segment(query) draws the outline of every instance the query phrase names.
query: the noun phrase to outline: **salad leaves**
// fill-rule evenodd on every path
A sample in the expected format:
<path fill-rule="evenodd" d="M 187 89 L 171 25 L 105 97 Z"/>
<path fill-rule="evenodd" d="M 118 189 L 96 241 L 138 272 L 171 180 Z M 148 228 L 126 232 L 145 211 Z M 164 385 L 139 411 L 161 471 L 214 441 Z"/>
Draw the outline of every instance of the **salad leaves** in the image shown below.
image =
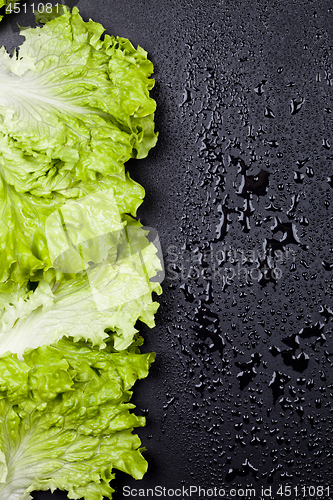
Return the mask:
<path fill-rule="evenodd" d="M 128 40 L 107 35 L 101 39 L 104 28 L 98 23 L 83 21 L 75 7 L 72 12 L 64 7 L 64 14 L 48 22 L 44 26 L 21 31 L 26 39 L 17 54 L 10 56 L 3 46 L 0 50 L 0 210 L 3 215 L 0 224 L 0 247 L 3 257 L 0 264 L 0 291 L 10 291 L 17 285 L 22 286 L 29 280 L 39 279 L 41 270 L 47 271 L 51 266 L 44 229 L 47 218 L 70 198 L 76 198 L 107 189 L 113 189 L 121 214 L 128 213 L 135 215 L 145 191 L 125 174 L 124 163 L 131 157 L 143 158 L 156 141 L 153 118 L 156 104 L 148 95 L 154 83 L 150 76 L 154 68 L 142 48 L 134 49 Z"/>
<path fill-rule="evenodd" d="M 50 252 L 52 253 L 52 246 L 60 235 L 55 233 L 51 241 L 47 240 L 46 229 L 46 222 L 51 215 L 68 204 L 67 194 L 73 197 L 85 197 L 93 195 L 97 192 L 103 199 L 103 193 L 113 193 L 112 197 L 117 205 L 117 209 L 120 214 L 129 213 L 135 215 L 144 195 L 144 190 L 140 185 L 131 180 L 128 175 L 117 175 L 98 178 L 98 181 L 83 182 L 77 183 L 75 188 L 70 193 L 58 194 L 52 193 L 47 196 L 37 196 L 27 192 L 20 192 L 7 182 L 5 176 L 1 170 L 0 163 L 0 210 L 2 214 L 0 222 L 0 249 L 2 257 L 0 264 L 0 291 L 12 291 L 16 285 L 24 286 L 28 280 L 35 281 L 41 278 L 44 272 L 52 267 Z M 76 220 L 78 224 L 80 228 L 80 220 Z"/>
<path fill-rule="evenodd" d="M 132 430 L 145 424 L 145 419 L 132 413 L 131 389 L 136 380 L 146 377 L 155 353 L 141 354 L 138 347 L 142 341 L 138 336 L 137 321 L 141 321 L 153 328 L 158 303 L 153 300 L 153 293 L 161 294 L 160 275 L 162 268 L 157 247 L 139 221 L 134 218 L 144 197 L 144 189 L 125 172 L 124 163 L 131 158 L 144 158 L 157 141 L 154 125 L 155 101 L 148 95 L 155 82 L 150 77 L 154 69 L 142 47 L 135 49 L 127 39 L 102 34 L 105 28 L 91 20 L 84 23 L 77 8 L 62 7 L 60 16 L 58 11 L 35 16 L 44 26 L 21 31 L 26 40 L 11 57 L 3 46 L 0 50 L 0 304 L 0 500 L 29 500 L 33 490 L 67 490 L 69 498 L 91 500 L 111 499 L 113 490 L 109 484 L 117 468 L 139 480 L 147 469 L 139 438 Z M 0 0 L 0 7 L 9 2 Z"/>
<path fill-rule="evenodd" d="M 63 190 L 65 177 L 68 188 L 77 181 L 95 180 L 97 173 L 104 175 L 121 173 L 128 158 L 143 158 L 155 144 L 157 135 L 154 131 L 154 113 L 157 103 L 148 95 L 155 82 L 150 77 L 154 67 L 141 47 L 135 49 L 128 40 L 107 35 L 101 40 L 104 29 L 101 25 L 92 21 L 84 22 L 79 14 L 75 6 L 72 12 L 64 7 L 64 14 L 48 22 L 42 27 L 26 29 L 21 32 L 25 39 L 18 52 L 11 58 L 3 46 L 0 50 L 0 131 L 3 135 L 1 141 L 9 145 L 2 162 L 5 171 L 9 160 L 13 185 L 20 190 L 42 189 L 45 184 L 51 183 L 53 191 Z"/>
<path fill-rule="evenodd" d="M 100 265 L 90 267 L 84 272 L 77 274 L 75 278 L 49 284 L 44 280 L 40 281 L 36 290 L 23 292 L 22 288 L 11 296 L 10 302 L 4 305 L 0 325 L 0 354 L 10 351 L 21 357 L 26 349 L 54 343 L 63 337 L 70 337 L 77 341 L 83 339 L 101 347 L 105 347 L 105 342 L 109 336 L 106 330 L 113 332 L 114 346 L 117 350 L 125 349 L 132 343 L 137 330 L 135 325 L 139 319 L 150 327 L 155 326 L 154 317 L 159 304 L 152 299 L 152 293 L 162 293 L 159 282 L 150 281 L 162 267 L 156 252 L 157 248 L 140 233 L 132 235 L 130 243 L 135 247 L 140 238 L 146 242 L 146 247 L 141 242 L 138 248 L 139 252 L 129 253 L 125 242 L 119 243 L 116 259 L 113 253 Z"/>
<path fill-rule="evenodd" d="M 134 415 L 131 411 L 134 407 L 129 401 L 132 394 L 130 390 L 136 380 L 147 376 L 149 367 L 154 358 L 154 354 L 140 354 L 135 348 L 116 354 L 110 346 L 102 351 L 88 346 L 63 340 L 52 346 L 27 351 L 20 362 L 13 353 L 0 357 L 0 500 L 17 499 L 27 500 L 32 498 L 30 492 L 35 490 L 58 489 L 67 490 L 70 499 L 100 500 L 104 497 L 111 499 L 113 490 L 108 484 L 114 476 L 113 469 L 121 470 L 138 479 L 142 477 L 148 466 L 141 453 L 139 437 L 131 433 L 133 428 L 145 425 L 145 419 Z"/>

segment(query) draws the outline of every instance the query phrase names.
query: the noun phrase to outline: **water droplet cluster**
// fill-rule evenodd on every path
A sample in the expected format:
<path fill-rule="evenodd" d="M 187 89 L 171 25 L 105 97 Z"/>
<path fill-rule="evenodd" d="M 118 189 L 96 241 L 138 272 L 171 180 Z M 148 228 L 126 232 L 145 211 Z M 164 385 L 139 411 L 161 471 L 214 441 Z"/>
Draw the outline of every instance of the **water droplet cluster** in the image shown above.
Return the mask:
<path fill-rule="evenodd" d="M 236 484 L 328 484 L 332 465 L 333 359 L 332 328 L 333 311 L 332 176 L 332 118 L 333 54 L 328 41 L 333 12 L 322 7 L 315 17 L 312 1 L 300 7 L 289 1 L 283 16 L 277 16 L 279 2 L 263 1 L 260 5 L 212 2 L 209 13 L 203 2 L 197 1 L 195 11 L 180 6 L 175 9 L 175 30 L 177 34 L 177 54 L 171 54 L 171 40 L 168 64 L 157 58 L 159 90 L 157 98 L 165 98 L 161 134 L 162 145 L 154 153 L 161 162 L 166 151 L 170 151 L 166 169 L 168 199 L 162 208 L 157 208 L 155 226 L 159 228 L 164 249 L 166 276 L 157 325 L 164 324 L 161 333 L 156 329 L 154 335 L 166 335 L 160 342 L 159 367 L 153 368 L 165 392 L 156 394 L 156 404 L 164 413 L 154 437 L 162 435 L 156 448 L 156 467 L 149 478 L 158 477 L 164 451 L 173 457 L 164 481 L 201 485 Z M 168 223 L 162 221 L 163 210 Z"/>

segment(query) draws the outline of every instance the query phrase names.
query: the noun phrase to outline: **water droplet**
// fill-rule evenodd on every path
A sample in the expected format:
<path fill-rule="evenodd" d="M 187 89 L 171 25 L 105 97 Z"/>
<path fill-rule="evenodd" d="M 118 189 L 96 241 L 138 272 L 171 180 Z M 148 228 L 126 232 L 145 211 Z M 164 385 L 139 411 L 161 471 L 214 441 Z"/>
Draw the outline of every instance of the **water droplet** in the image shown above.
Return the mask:
<path fill-rule="evenodd" d="M 302 173 L 298 171 L 295 171 L 294 174 L 294 181 L 297 183 L 303 183 L 303 182 L 305 175 Z"/>
<path fill-rule="evenodd" d="M 325 139 L 325 137 L 322 141 L 322 145 L 325 149 L 329 150 L 331 146 L 328 140 L 329 139 Z"/>
<path fill-rule="evenodd" d="M 275 115 L 271 108 L 267 107 L 266 106 L 264 114 L 266 116 L 264 117 L 271 118 L 275 118 Z"/>
<path fill-rule="evenodd" d="M 325 261 L 324 262 L 323 260 L 322 265 L 326 271 L 332 271 L 333 269 L 333 261 L 332 263 Z"/>
<path fill-rule="evenodd" d="M 260 97 L 264 92 L 264 86 L 267 82 L 267 80 L 263 80 L 257 85 L 258 86 L 254 88 L 254 90 Z"/>
<path fill-rule="evenodd" d="M 294 98 L 291 101 L 290 107 L 290 111 L 292 115 L 294 115 L 298 113 L 302 107 L 305 101 L 305 99 L 301 98 L 298 99 Z"/>

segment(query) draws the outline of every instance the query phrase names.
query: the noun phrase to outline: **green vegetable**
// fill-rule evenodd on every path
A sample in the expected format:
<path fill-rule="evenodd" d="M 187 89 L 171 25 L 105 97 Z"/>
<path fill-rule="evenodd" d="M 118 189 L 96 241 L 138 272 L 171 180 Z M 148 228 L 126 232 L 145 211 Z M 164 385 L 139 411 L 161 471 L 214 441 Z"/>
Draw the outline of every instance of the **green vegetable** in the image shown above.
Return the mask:
<path fill-rule="evenodd" d="M 24 360 L 20 361 L 12 354 L 2 356 L 0 366 L 0 500 L 27 500 L 32 498 L 29 493 L 35 490 L 67 490 L 70 499 L 100 500 L 104 497 L 111 498 L 113 490 L 108 484 L 114 476 L 113 469 L 119 469 L 138 479 L 142 477 L 147 468 L 147 463 L 141 454 L 139 437 L 132 434 L 133 427 L 144 426 L 145 418 L 136 416 L 129 411 L 135 407 L 129 403 L 132 394 L 130 390 L 136 380 L 147 376 L 150 364 L 154 359 L 154 354 L 140 354 L 134 348 L 122 353 L 113 353 L 111 346 L 101 351 L 83 344 L 74 344 L 68 341 L 62 341 L 53 346 L 43 347 L 25 353 Z"/>
<path fill-rule="evenodd" d="M 11 57 L 2 46 L 0 50 L 0 122 L 2 161 L 5 178 L 8 168 L 10 181 L 17 190 L 49 194 L 49 189 L 57 191 L 72 187 L 79 180 L 95 180 L 97 173 L 105 175 L 123 172 L 124 164 L 130 157 L 143 158 L 156 143 L 153 120 L 156 103 L 148 94 L 155 82 L 149 78 L 154 68 L 142 47 L 135 49 L 127 39 L 106 35 L 101 39 L 104 29 L 101 25 L 92 21 L 84 22 L 75 7 L 72 12 L 66 7 L 64 14 L 48 22 L 44 26 L 21 31 L 26 40 L 21 46 L 18 53 Z"/>
<path fill-rule="evenodd" d="M 124 231 L 116 235 L 118 239 L 118 247 L 112 246 L 107 258 L 100 264 L 88 267 L 86 271 L 77 274 L 74 279 L 65 280 L 48 283 L 44 280 L 40 281 L 35 291 L 30 291 L 21 289 L 10 296 L 10 301 L 4 303 L 0 324 L 0 354 L 10 351 L 21 356 L 26 348 L 52 344 L 65 336 L 78 340 L 88 340 L 102 348 L 109 336 L 105 329 L 115 332 L 114 345 L 117 350 L 125 349 L 133 342 L 133 338 L 137 331 L 135 325 L 138 319 L 151 327 L 155 325 L 154 316 L 159 304 L 152 300 L 152 292 L 161 293 L 160 283 L 150 281 L 162 267 L 156 253 L 156 247 L 146 239 L 140 227 L 129 224 Z M 105 245 L 88 245 L 90 259 L 98 260 Z M 70 247 L 69 263 L 73 266 L 73 247 Z M 66 266 L 67 260 L 63 259 L 62 263 Z"/>
<path fill-rule="evenodd" d="M 50 193 L 48 197 L 36 196 L 27 192 L 19 192 L 6 180 L 0 164 L 0 211 L 2 215 L 0 222 L 0 249 L 2 257 L 0 261 L 0 291 L 12 291 L 16 285 L 24 286 L 28 280 L 37 281 L 42 275 L 38 271 L 46 271 L 52 267 L 50 255 L 53 246 L 57 240 L 57 233 L 48 242 L 45 225 L 52 213 L 57 213 L 58 209 L 64 209 L 69 201 L 63 194 L 54 194 Z M 119 175 L 101 177 L 97 180 L 84 183 L 78 182 L 69 194 L 73 196 L 82 197 L 92 196 L 96 193 L 101 196 L 105 193 L 109 194 L 116 202 L 119 214 L 127 213 L 136 214 L 137 207 L 141 204 L 144 192 L 143 188 L 127 176 Z"/>
<path fill-rule="evenodd" d="M 32 490 L 66 490 L 71 499 L 100 500 L 113 497 L 109 483 L 117 468 L 139 479 L 146 472 L 147 464 L 141 453 L 139 437 L 131 433 L 134 427 L 145 425 L 144 418 L 131 414 L 130 390 L 136 380 L 147 376 L 149 367 L 156 355 L 139 353 L 136 324 L 139 319 L 152 328 L 158 304 L 153 301 L 152 293 L 162 293 L 156 277 L 161 268 L 156 248 L 135 216 L 144 196 L 144 189 L 126 174 L 124 164 L 130 158 L 143 158 L 155 144 L 154 120 L 155 102 L 148 94 L 155 83 L 150 77 L 154 68 L 143 49 L 133 47 L 128 40 L 103 35 L 104 27 L 92 21 L 84 22 L 75 7 L 72 12 L 65 6 L 60 16 L 56 11 L 35 17 L 46 26 L 23 30 L 25 41 L 18 52 L 11 57 L 4 48 L 0 49 L 0 338 L 0 500 L 30 500 Z"/>
<path fill-rule="evenodd" d="M 75 7 L 72 13 L 65 7 L 64 14 L 48 22 L 45 26 L 22 31 L 26 39 L 18 53 L 11 57 L 4 48 L 0 49 L 0 209 L 2 216 L 0 223 L 0 248 L 2 252 L 0 267 L 0 291 L 11 291 L 17 285 L 24 285 L 28 279 L 39 280 L 40 272 L 51 267 L 44 229 L 47 218 L 70 198 L 75 198 L 112 188 L 121 214 L 128 213 L 135 215 L 145 191 L 125 174 L 124 163 L 131 157 L 143 158 L 156 141 L 153 118 L 156 102 L 148 96 L 155 81 L 149 78 L 154 68 L 142 48 L 134 49 L 127 39 L 105 36 L 102 41 L 103 26 L 92 21 L 84 22 Z"/>

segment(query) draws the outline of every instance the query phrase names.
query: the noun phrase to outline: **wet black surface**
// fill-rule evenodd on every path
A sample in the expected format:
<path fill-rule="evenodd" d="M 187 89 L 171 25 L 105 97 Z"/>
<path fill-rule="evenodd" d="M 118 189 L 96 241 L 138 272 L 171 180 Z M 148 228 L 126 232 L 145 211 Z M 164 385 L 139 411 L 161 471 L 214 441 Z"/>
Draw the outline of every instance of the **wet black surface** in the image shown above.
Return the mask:
<path fill-rule="evenodd" d="M 257 3 L 244 1 L 119 1 L 81 1 L 77 3 L 84 18 L 102 22 L 109 34 L 125 36 L 146 49 L 155 66 L 156 86 L 152 94 L 159 104 L 155 122 L 160 134 L 158 144 L 147 159 L 129 163 L 130 174 L 146 188 L 146 198 L 140 213 L 142 222 L 157 229 L 162 243 L 166 268 L 166 279 L 154 330 L 143 329 L 146 350 L 158 352 L 149 378 L 135 385 L 134 398 L 138 412 L 147 416 L 147 427 L 139 430 L 150 469 L 142 481 L 135 481 L 120 472 L 114 484 L 116 500 L 125 498 L 126 487 L 135 488 L 138 496 L 148 497 L 147 488 L 163 487 L 170 489 L 198 487 L 224 489 L 226 498 L 288 498 L 277 494 L 279 485 L 296 487 L 289 498 L 332 498 L 332 365 L 333 271 L 332 212 L 333 8 L 330 1 L 262 1 Z M 35 493 L 35 499 L 65 499 L 65 493 Z M 15 37 L 8 19 L 4 28 L 10 46 Z M 255 496 L 246 490 L 254 487 Z"/>

